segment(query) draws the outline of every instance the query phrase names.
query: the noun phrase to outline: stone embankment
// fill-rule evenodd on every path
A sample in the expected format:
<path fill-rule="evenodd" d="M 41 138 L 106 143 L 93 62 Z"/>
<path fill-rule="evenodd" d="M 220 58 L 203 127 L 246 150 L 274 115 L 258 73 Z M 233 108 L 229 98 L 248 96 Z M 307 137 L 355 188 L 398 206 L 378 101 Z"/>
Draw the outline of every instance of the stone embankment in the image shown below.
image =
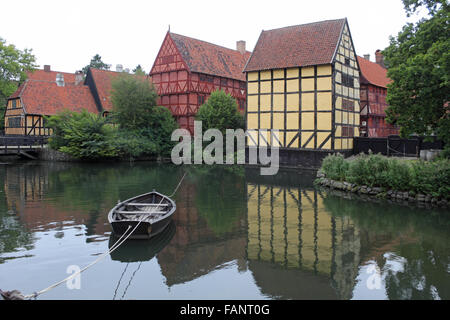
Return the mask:
<path fill-rule="evenodd" d="M 448 200 L 436 198 L 428 194 L 415 193 L 411 191 L 405 191 L 387 190 L 384 188 L 353 184 L 348 182 L 335 181 L 327 178 L 323 172 L 318 171 L 316 180 L 315 181 L 316 185 L 329 188 L 333 190 L 337 190 L 349 193 L 352 193 L 368 197 L 372 197 L 376 199 L 386 199 L 421 204 L 431 204 L 432 206 L 449 207 L 450 205 Z"/>

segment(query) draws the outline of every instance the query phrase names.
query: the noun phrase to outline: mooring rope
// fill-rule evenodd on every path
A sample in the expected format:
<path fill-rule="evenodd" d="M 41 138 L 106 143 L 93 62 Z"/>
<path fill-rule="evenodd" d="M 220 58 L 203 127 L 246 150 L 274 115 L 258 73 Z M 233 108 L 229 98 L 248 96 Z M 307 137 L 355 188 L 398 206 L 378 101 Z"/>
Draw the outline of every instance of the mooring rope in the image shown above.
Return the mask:
<path fill-rule="evenodd" d="M 145 218 L 144 214 L 139 221 L 130 233 L 124 238 L 124 237 L 132 227 L 130 224 L 127 229 L 110 249 L 101 255 L 94 261 L 82 269 L 69 276 L 62 280 L 40 291 L 27 295 L 23 295 L 16 290 L 9 292 L 4 292 L 0 291 L 5 298 L 9 294 L 13 294 L 15 299 L 32 299 L 37 297 L 42 294 L 47 292 L 63 283 L 72 279 L 100 261 L 110 254 L 126 241 L 133 233 L 138 227 Z M 180 186 L 186 175 L 186 171 L 183 176 L 174 191 L 169 197 L 170 198 L 174 196 Z M 156 206 L 155 211 L 162 203 L 165 197 L 162 197 L 160 203 Z"/>

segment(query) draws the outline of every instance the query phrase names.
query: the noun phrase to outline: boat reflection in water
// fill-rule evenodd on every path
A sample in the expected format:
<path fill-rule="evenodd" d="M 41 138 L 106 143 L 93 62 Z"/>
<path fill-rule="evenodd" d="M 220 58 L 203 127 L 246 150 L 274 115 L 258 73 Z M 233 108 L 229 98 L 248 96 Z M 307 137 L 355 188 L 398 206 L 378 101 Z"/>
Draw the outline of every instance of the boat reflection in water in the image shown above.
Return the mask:
<path fill-rule="evenodd" d="M 127 263 L 148 261 L 152 259 L 170 243 L 176 232 L 176 225 L 172 220 L 167 227 L 162 232 L 148 240 L 145 241 L 141 240 L 127 240 L 115 250 L 110 253 L 111 259 L 113 260 Z M 118 240 L 112 233 L 109 239 L 109 250 Z"/>

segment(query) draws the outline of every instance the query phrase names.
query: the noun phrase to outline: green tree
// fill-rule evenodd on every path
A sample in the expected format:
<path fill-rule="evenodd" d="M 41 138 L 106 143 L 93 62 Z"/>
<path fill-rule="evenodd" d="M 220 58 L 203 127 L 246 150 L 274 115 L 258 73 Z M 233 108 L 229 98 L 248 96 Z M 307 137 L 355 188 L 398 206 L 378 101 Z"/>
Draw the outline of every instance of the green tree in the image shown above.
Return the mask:
<path fill-rule="evenodd" d="M 108 70 L 110 69 L 110 65 L 103 62 L 100 55 L 98 54 L 96 54 L 91 60 L 89 65 L 85 66 L 86 67 L 82 68 L 82 72 L 86 75 L 89 68 L 90 67 L 103 70 Z"/>
<path fill-rule="evenodd" d="M 169 154 L 173 144 L 171 137 L 172 132 L 177 128 L 177 124 L 171 113 L 167 108 L 156 105 L 157 95 L 153 86 L 147 77 L 124 74 L 113 80 L 111 97 L 113 105 L 113 122 L 119 125 L 119 136 L 118 143 L 121 143 L 121 149 L 132 156 L 136 156 L 140 153 L 165 155 Z M 133 141 L 133 143 L 127 143 L 127 141 Z"/>
<path fill-rule="evenodd" d="M 431 14 L 435 14 L 438 10 L 442 8 L 446 10 L 450 9 L 449 8 L 449 5 L 447 0 L 403 0 L 403 3 L 408 16 L 409 16 L 415 12 L 420 8 L 424 7 L 427 8 L 430 13 Z"/>
<path fill-rule="evenodd" d="M 146 75 L 146 72 L 145 71 L 140 64 L 136 67 L 136 68 L 132 70 L 135 75 L 144 76 Z"/>
<path fill-rule="evenodd" d="M 147 127 L 153 118 L 153 111 L 157 101 L 157 94 L 151 82 L 145 77 L 139 77 L 127 74 L 123 74 L 112 80 L 112 86 L 111 99 L 113 106 L 114 122 L 118 124 L 121 129 L 135 130 Z"/>
<path fill-rule="evenodd" d="M 244 121 L 243 116 L 239 113 L 236 101 L 230 94 L 227 94 L 223 91 L 216 91 L 212 92 L 206 103 L 201 106 L 196 116 L 196 120 L 202 121 L 202 126 L 203 130 L 214 129 L 219 129 L 224 135 L 226 130 L 227 129 L 244 129 Z"/>
<path fill-rule="evenodd" d="M 423 19 L 415 24 L 409 22 L 396 37 L 391 37 L 389 47 L 383 51 L 388 65 L 388 76 L 393 82 L 388 85 L 387 101 L 389 105 L 386 111 L 388 122 L 400 125 L 402 136 L 407 136 L 414 133 L 425 136 L 436 134 L 450 147 L 450 110 L 449 106 L 450 96 L 450 30 L 449 26 L 450 14 L 447 4 L 440 5 L 440 1 L 420 0 L 404 0 L 405 8 L 411 12 L 424 5 L 428 8 L 431 15 L 429 19 Z"/>
<path fill-rule="evenodd" d="M 25 80 L 27 75 L 26 72 L 31 71 L 36 67 L 35 62 L 36 60 L 31 49 L 19 50 L 12 44 L 7 45 L 4 39 L 0 38 L 0 132 L 4 127 L 4 115 L 6 106 L 6 102 L 9 96 L 15 92 L 20 84 Z"/>

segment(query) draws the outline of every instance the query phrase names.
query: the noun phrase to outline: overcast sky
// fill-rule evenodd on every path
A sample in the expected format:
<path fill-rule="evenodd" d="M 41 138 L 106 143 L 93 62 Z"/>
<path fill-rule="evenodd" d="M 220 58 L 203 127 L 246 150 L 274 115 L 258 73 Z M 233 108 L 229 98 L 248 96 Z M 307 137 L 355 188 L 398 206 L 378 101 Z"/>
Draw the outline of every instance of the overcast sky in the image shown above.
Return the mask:
<path fill-rule="evenodd" d="M 129 0 L 125 1 L 107 0 L 23 0 L 19 1 L 1 1 L 0 37 L 22 49 L 31 48 L 40 66 L 48 64 L 56 71 L 74 72 L 89 64 L 90 59 L 97 53 L 101 55 L 103 61 L 111 65 L 113 71 L 117 63 L 131 69 L 140 64 L 149 73 L 169 26 L 170 31 L 234 49 L 238 40 L 246 40 L 247 50 L 252 51 L 262 30 L 265 30 L 331 19 L 347 18 L 358 55 L 370 54 L 373 62 L 375 50 L 385 48 L 389 43 L 389 35 L 396 35 L 407 21 L 416 21 L 418 17 L 407 18 L 401 0 L 296 0 L 273 0 L 269 1 L 227 0 L 218 1 L 182 0 L 149 1 Z"/>

